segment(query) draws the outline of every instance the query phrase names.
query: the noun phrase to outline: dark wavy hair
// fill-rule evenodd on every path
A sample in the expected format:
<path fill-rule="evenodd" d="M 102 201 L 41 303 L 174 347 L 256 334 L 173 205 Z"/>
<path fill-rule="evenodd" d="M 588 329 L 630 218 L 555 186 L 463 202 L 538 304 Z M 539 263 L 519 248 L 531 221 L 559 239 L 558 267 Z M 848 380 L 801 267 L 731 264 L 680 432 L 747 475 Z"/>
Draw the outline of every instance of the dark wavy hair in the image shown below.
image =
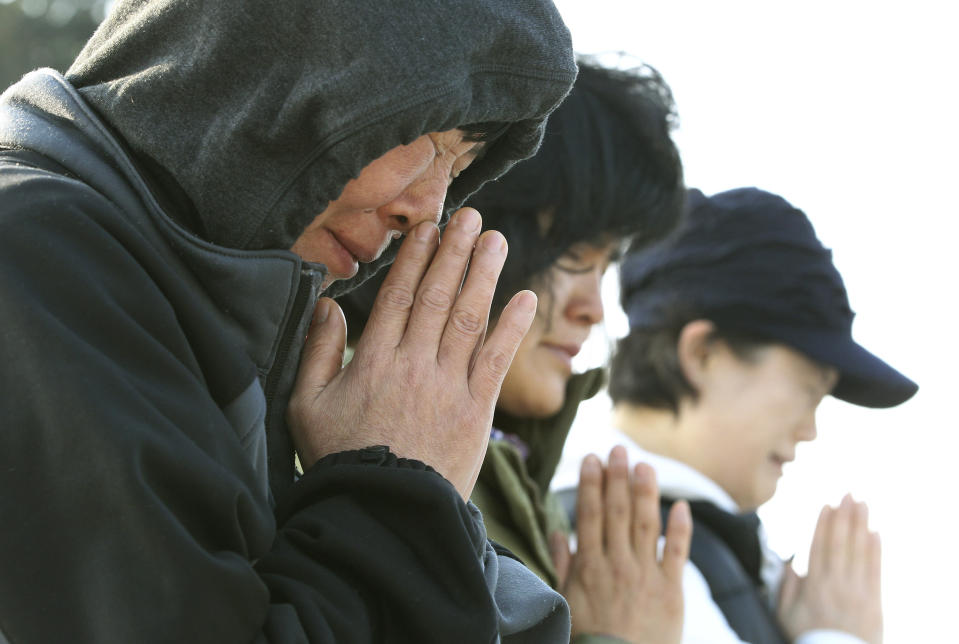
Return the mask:
<path fill-rule="evenodd" d="M 678 120 L 671 91 L 657 70 L 645 64 L 631 69 L 609 69 L 581 57 L 579 75 L 569 96 L 549 117 L 542 145 L 536 156 L 516 165 L 503 177 L 486 185 L 466 203 L 482 213 L 484 228 L 502 231 L 511 248 L 495 293 L 491 318 L 495 318 L 515 292 L 543 282 L 549 268 L 573 245 L 584 243 L 600 246 L 619 239 L 625 243 L 637 236 L 649 243 L 668 234 L 680 220 L 684 198 L 684 182 L 680 155 L 670 135 Z M 357 338 L 363 327 L 382 279 L 382 273 L 338 301 L 346 313 L 351 342 Z"/>
<path fill-rule="evenodd" d="M 506 176 L 484 188 L 468 202 L 484 216 L 484 227 L 501 231 L 509 242 L 510 252 L 494 297 L 494 312 L 498 312 L 514 293 L 528 286 L 573 245 L 581 243 L 602 245 L 616 239 L 627 241 L 637 235 L 650 242 L 670 232 L 678 223 L 684 198 L 682 167 L 678 151 L 669 134 L 676 124 L 675 105 L 669 87 L 655 69 L 646 65 L 627 70 L 608 69 L 581 59 L 579 74 L 569 98 L 550 116 L 542 145 L 536 156 L 515 166 Z M 549 226 L 543 231 L 542 213 L 551 213 Z"/>

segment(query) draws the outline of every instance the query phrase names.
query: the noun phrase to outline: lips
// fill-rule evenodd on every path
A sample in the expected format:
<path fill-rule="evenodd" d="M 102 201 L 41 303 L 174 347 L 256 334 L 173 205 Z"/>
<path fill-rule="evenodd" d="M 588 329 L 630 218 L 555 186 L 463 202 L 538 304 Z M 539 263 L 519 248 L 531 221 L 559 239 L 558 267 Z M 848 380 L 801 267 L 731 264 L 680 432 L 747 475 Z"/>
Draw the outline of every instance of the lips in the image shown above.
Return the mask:
<path fill-rule="evenodd" d="M 544 342 L 544 346 L 566 355 L 571 359 L 579 353 L 581 349 L 581 345 L 575 344 L 561 344 Z"/>
<path fill-rule="evenodd" d="M 357 259 L 332 232 L 324 228 L 318 232 L 318 237 L 314 243 L 314 249 L 311 254 L 310 260 L 324 264 L 329 272 L 328 279 L 348 279 L 356 274 L 359 266 Z"/>
<path fill-rule="evenodd" d="M 769 459 L 777 465 L 781 467 L 786 464 L 794 460 L 794 456 L 784 456 L 776 454 L 772 454 Z"/>
<path fill-rule="evenodd" d="M 360 245 L 347 238 L 330 231 L 330 233 L 333 237 L 352 257 L 356 261 L 362 263 L 368 263 L 374 261 L 379 255 L 381 251 L 382 245 L 371 251 L 365 249 Z"/>
<path fill-rule="evenodd" d="M 559 361 L 562 363 L 567 370 L 571 370 L 572 366 L 572 358 L 580 352 L 581 345 L 575 344 L 567 344 L 543 342 L 540 346 L 545 349 Z"/>

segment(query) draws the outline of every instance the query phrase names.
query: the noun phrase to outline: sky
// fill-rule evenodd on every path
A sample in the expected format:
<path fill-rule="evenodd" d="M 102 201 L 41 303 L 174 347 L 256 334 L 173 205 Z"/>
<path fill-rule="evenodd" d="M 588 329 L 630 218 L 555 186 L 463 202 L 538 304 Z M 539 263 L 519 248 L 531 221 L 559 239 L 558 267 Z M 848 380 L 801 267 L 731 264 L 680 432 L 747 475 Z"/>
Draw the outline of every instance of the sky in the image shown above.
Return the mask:
<path fill-rule="evenodd" d="M 681 123 L 674 136 L 683 157 L 687 184 L 709 193 L 751 185 L 780 194 L 807 214 L 842 274 L 856 318 L 852 331 L 856 340 L 920 384 L 917 396 L 892 410 L 869 410 L 828 398 L 819 408 L 817 441 L 800 445 L 795 463 L 788 465 L 775 498 L 760 509 L 772 546 L 783 556 L 796 555 L 797 570 L 805 567 L 815 521 L 823 504 L 837 504 L 846 491 L 869 504 L 872 528 L 879 531 L 883 545 L 883 593 L 886 643 L 939 642 L 955 638 L 951 616 L 954 579 L 959 578 L 959 559 L 951 554 L 951 537 L 959 533 L 955 499 L 959 422 L 952 407 L 959 350 L 953 336 L 959 259 L 956 194 L 959 99 L 955 79 L 959 51 L 949 4 L 920 0 L 908 3 L 843 1 L 821 2 L 556 0 L 579 52 L 640 60 L 658 68 L 673 89 Z M 576 360 L 579 369 L 604 362 L 611 339 L 627 333 L 625 318 L 617 308 L 616 275 L 611 271 L 603 283 L 608 318 Z M 609 400 L 603 394 L 585 404 L 574 426 L 561 467 L 570 472 L 589 449 L 590 438 L 608 427 Z"/>

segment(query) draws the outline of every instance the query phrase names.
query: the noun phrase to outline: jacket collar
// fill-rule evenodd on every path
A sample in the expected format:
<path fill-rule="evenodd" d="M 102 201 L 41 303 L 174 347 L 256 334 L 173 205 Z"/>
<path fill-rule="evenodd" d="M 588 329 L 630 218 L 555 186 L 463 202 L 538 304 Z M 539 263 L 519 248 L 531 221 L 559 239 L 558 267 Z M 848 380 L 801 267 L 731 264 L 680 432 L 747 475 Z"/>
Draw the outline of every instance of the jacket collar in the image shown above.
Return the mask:
<path fill-rule="evenodd" d="M 605 381 L 605 371 L 599 367 L 571 377 L 567 384 L 565 401 L 562 408 L 555 414 L 546 418 L 518 418 L 497 410 L 492 425 L 505 433 L 515 435 L 529 447 L 529 457 L 526 462 L 528 473 L 543 493 L 547 492 L 551 480 L 559 464 L 563 448 L 581 402 L 594 396 L 601 388 Z"/>
<path fill-rule="evenodd" d="M 709 502 L 726 512 L 734 514 L 740 513 L 739 506 L 726 491 L 711 479 L 685 463 L 644 449 L 623 432 L 617 429 L 614 433 L 614 441 L 626 447 L 629 463 L 644 462 L 650 464 L 655 470 L 660 491 L 663 496 L 674 498 Z"/>
<path fill-rule="evenodd" d="M 276 359 L 281 331 L 289 326 L 295 294 L 304 288 L 303 281 L 321 284 L 324 275 L 322 266 L 304 263 L 296 254 L 286 251 L 244 251 L 221 247 L 202 239 L 181 225 L 165 211 L 133 161 L 124 142 L 119 139 L 69 83 L 56 71 L 45 69 L 32 72 L 0 96 L 0 146 L 30 149 L 53 160 L 114 203 L 127 219 L 163 252 L 175 251 L 177 261 L 168 263 L 169 269 L 181 271 L 184 283 L 194 283 L 208 295 L 222 320 L 223 333 L 236 333 L 238 341 L 263 375 L 272 367 Z"/>

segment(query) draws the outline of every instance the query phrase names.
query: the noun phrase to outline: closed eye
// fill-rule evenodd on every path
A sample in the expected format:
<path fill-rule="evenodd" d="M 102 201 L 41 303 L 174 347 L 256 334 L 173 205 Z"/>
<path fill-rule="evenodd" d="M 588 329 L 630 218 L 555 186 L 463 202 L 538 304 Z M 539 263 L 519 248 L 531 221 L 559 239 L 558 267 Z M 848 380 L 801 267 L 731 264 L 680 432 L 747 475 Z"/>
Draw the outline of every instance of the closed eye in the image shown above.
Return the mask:
<path fill-rule="evenodd" d="M 581 254 L 571 247 L 559 258 L 555 264 L 557 269 L 570 274 L 584 274 L 592 271 L 596 268 L 596 263 L 589 263 L 584 260 Z"/>
<path fill-rule="evenodd" d="M 591 272 L 596 268 L 596 264 L 572 266 L 564 264 L 561 260 L 554 265 L 557 269 L 570 274 L 583 274 Z"/>
<path fill-rule="evenodd" d="M 450 184 L 454 180 L 476 160 L 482 157 L 485 152 L 487 147 L 484 142 L 477 142 L 467 151 L 458 157 L 451 168 L 450 179 Z"/>

